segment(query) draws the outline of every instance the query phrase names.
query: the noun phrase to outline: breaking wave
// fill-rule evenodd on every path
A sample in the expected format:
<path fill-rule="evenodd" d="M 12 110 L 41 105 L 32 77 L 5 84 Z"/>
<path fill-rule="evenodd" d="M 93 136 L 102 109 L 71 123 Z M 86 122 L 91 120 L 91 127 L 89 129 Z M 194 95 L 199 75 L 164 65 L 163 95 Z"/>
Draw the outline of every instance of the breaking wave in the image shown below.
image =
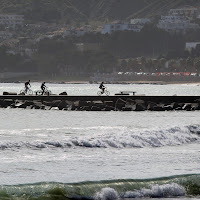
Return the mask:
<path fill-rule="evenodd" d="M 187 144 L 200 141 L 200 125 L 190 125 L 192 126 L 179 127 L 175 127 L 163 129 L 162 128 L 158 129 L 140 130 L 125 129 L 121 129 L 117 131 L 113 131 L 113 132 L 108 129 L 106 133 L 104 130 L 103 134 L 88 134 L 83 136 L 77 137 L 68 137 L 65 139 L 49 141 L 39 140 L 30 141 L 10 142 L 5 142 L 7 141 L 0 142 L 0 149 L 3 150 L 17 148 L 17 149 L 24 148 L 38 149 L 51 148 L 72 148 L 70 147 L 76 148 L 80 147 L 85 148 L 133 148 L 156 147 L 171 146 Z"/>
<path fill-rule="evenodd" d="M 0 186 L 0 197 L 6 197 L 5 199 L 9 200 L 22 199 L 44 199 L 48 200 L 55 199 L 66 199 L 105 200 L 115 200 L 121 198 L 162 198 L 179 197 L 196 196 L 200 195 L 200 175 L 184 175 L 180 176 L 176 176 L 153 179 L 131 180 L 118 180 L 94 182 L 84 182 L 71 184 L 63 183 L 41 183 L 20 185 L 8 186 Z"/>

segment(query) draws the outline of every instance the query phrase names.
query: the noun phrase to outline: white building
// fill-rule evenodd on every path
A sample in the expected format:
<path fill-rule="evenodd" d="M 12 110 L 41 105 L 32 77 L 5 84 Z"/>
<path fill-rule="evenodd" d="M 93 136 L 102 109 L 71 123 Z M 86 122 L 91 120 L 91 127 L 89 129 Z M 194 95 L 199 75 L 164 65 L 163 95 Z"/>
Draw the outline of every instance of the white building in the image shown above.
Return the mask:
<path fill-rule="evenodd" d="M 19 15 L 5 14 L 0 14 L 0 25 L 4 25 L 3 26 L 15 28 L 17 26 L 22 26 L 24 22 L 24 17 L 23 15 Z"/>
<path fill-rule="evenodd" d="M 186 50 L 191 51 L 191 50 L 196 48 L 198 44 L 199 46 L 200 44 L 200 42 L 187 42 L 185 48 Z"/>
<path fill-rule="evenodd" d="M 150 19 L 146 18 L 138 18 L 136 19 L 131 19 L 130 22 L 132 24 L 138 24 L 143 25 L 147 23 L 150 23 L 152 21 Z"/>
<path fill-rule="evenodd" d="M 188 20 L 184 18 L 186 17 L 183 16 L 169 15 L 167 16 L 161 16 L 161 20 L 163 21 L 172 22 L 176 22 L 181 21 L 179 22 L 184 21 L 191 22 Z"/>
<path fill-rule="evenodd" d="M 198 24 L 192 23 L 191 24 L 190 20 L 186 19 L 182 16 L 176 16 L 171 15 L 167 16 L 161 16 L 161 19 L 160 19 L 158 24 L 157 27 L 171 33 L 186 33 L 187 31 L 199 29 L 200 27 Z"/>
<path fill-rule="evenodd" d="M 0 31 L 0 40 L 4 40 L 12 38 L 12 33 L 11 33 L 7 31 Z"/>
<path fill-rule="evenodd" d="M 110 34 L 116 31 L 125 31 L 125 30 L 129 31 L 140 32 L 143 27 L 142 25 L 134 24 L 105 24 L 102 30 L 101 31 L 102 34 L 106 34 L 106 33 Z"/>
<path fill-rule="evenodd" d="M 192 18 L 197 17 L 198 13 L 199 12 L 197 8 L 189 6 L 184 6 L 186 7 L 174 9 L 170 9 L 169 14 L 170 15 L 175 15 L 184 16 L 188 18 Z"/>
<path fill-rule="evenodd" d="M 85 27 L 77 28 L 70 28 L 65 30 L 63 35 L 64 37 L 71 36 L 75 36 L 79 37 L 84 35 L 85 34 L 90 31 L 90 27 L 88 26 L 83 26 Z"/>

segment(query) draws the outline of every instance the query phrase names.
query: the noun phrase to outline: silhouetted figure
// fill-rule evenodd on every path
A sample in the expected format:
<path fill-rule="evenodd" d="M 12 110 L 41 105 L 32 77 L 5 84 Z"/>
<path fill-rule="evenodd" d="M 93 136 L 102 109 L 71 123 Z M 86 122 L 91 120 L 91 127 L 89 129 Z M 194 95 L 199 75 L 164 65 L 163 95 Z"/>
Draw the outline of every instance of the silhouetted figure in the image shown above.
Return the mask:
<path fill-rule="evenodd" d="M 104 82 L 102 82 L 99 87 L 102 91 L 101 93 L 102 93 L 103 95 L 105 88 L 104 84 L 103 86 Z"/>
<path fill-rule="evenodd" d="M 30 79 L 29 81 L 25 82 L 25 92 L 26 94 L 29 89 L 29 85 L 31 87 L 30 83 Z"/>
<path fill-rule="evenodd" d="M 43 95 L 45 91 L 46 87 L 46 86 L 44 81 L 41 86 L 42 94 Z"/>

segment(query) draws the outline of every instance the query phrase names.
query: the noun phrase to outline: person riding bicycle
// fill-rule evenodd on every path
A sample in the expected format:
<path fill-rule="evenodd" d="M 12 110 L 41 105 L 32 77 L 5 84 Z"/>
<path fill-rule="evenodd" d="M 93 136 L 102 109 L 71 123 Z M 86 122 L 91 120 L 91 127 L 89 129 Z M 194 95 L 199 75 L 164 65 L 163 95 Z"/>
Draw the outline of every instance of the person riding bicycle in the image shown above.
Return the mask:
<path fill-rule="evenodd" d="M 103 86 L 104 82 L 102 82 L 99 87 L 102 91 L 101 92 L 103 95 L 105 88 L 104 84 Z"/>
<path fill-rule="evenodd" d="M 31 87 L 30 83 L 30 79 L 29 81 L 25 82 L 25 92 L 26 94 L 29 89 L 29 85 Z"/>
<path fill-rule="evenodd" d="M 45 82 L 43 82 L 41 86 L 42 94 L 43 95 L 45 91 L 46 87 L 47 88 L 45 84 Z"/>

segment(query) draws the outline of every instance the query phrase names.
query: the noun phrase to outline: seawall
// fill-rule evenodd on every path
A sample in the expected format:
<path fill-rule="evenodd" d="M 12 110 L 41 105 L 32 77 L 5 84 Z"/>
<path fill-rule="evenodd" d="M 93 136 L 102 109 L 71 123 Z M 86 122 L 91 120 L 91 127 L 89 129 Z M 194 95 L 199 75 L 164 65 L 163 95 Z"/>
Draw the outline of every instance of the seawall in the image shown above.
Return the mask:
<path fill-rule="evenodd" d="M 147 111 L 161 111 L 184 110 L 189 111 L 200 110 L 200 96 L 148 96 L 126 95 L 104 96 L 78 96 L 56 95 L 45 96 L 25 95 L 2 95 L 0 98 L 0 108 L 14 108 L 35 109 L 39 109 L 48 110 L 52 109 L 63 110 L 89 111 Z"/>

